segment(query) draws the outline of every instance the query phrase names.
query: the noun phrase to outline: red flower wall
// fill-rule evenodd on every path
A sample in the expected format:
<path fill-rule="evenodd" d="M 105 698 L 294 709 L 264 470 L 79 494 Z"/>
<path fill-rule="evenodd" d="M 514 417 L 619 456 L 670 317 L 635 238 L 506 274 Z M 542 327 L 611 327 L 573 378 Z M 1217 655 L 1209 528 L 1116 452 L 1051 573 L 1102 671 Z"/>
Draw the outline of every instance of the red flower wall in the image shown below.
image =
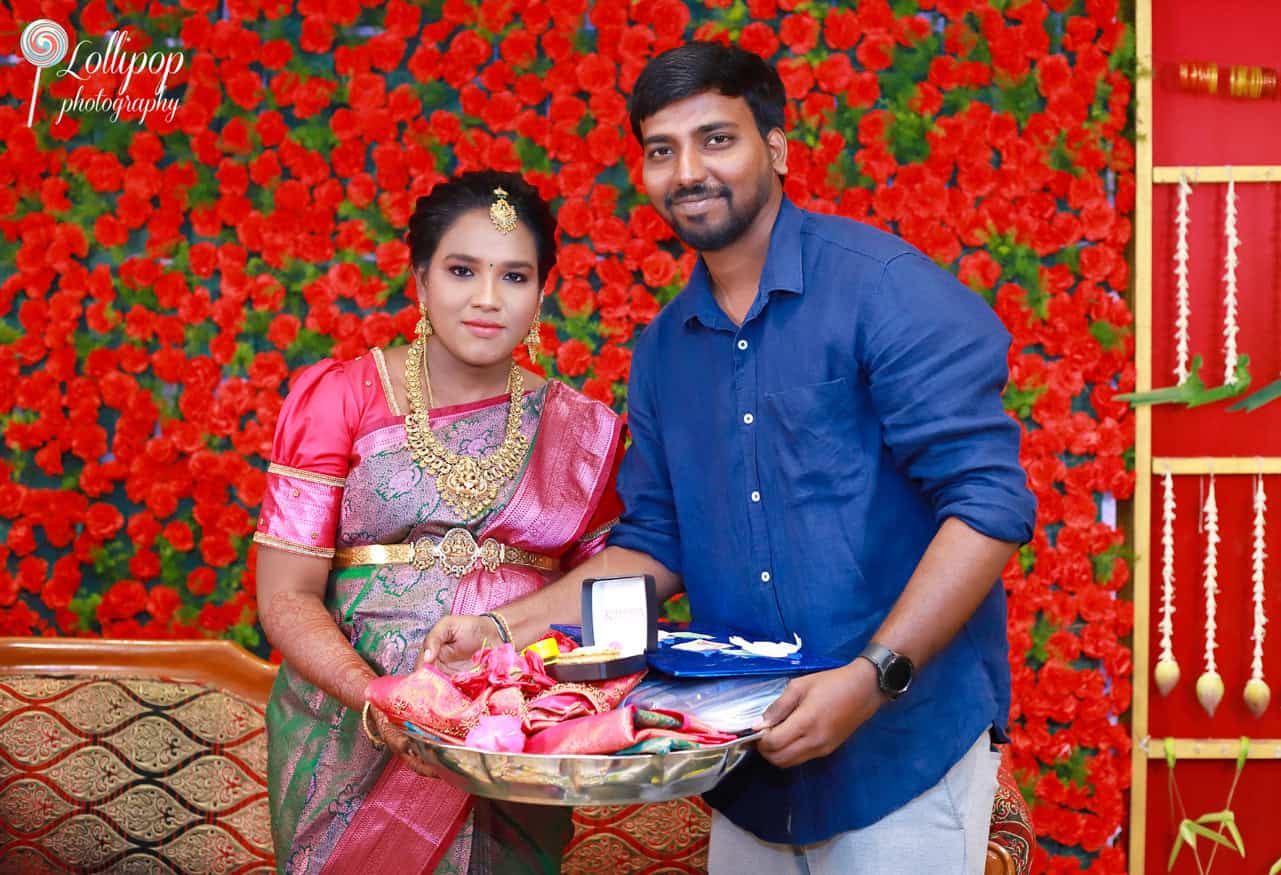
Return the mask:
<path fill-rule="evenodd" d="M 1132 416 L 1113 396 L 1133 387 L 1127 259 L 1134 197 L 1131 90 L 1133 42 L 1113 0 L 866 0 L 847 10 L 796 0 L 604 0 L 426 0 L 271 0 L 95 1 L 17 0 L 0 11 L 0 140 L 0 532 L 0 635 L 228 636 L 266 655 L 255 621 L 253 529 L 275 420 L 291 372 L 326 355 L 345 357 L 407 337 L 415 322 L 401 234 L 415 199 L 450 171 L 486 166 L 524 172 L 555 204 L 563 230 L 561 265 L 547 307 L 541 368 L 622 409 L 633 337 L 679 289 L 693 264 L 637 189 L 639 151 L 626 126 L 626 94 L 648 57 L 691 37 L 733 40 L 777 63 L 789 96 L 789 195 L 799 204 L 900 232 L 991 302 L 1014 335 L 1006 407 L 1024 426 L 1023 458 L 1040 503 L 1038 535 L 1006 569 L 1014 692 L 1015 763 L 1042 842 L 1037 871 L 1124 871 L 1124 851 L 1116 842 L 1128 777 L 1128 730 L 1131 606 L 1116 596 L 1129 579 L 1122 534 L 1100 521 L 1105 496 L 1131 496 Z M 127 28 L 132 52 L 180 52 L 185 62 L 165 95 L 181 99 L 174 117 L 58 110 L 79 88 L 116 90 L 120 76 L 101 71 L 85 83 L 44 70 L 35 126 L 25 125 L 35 70 L 18 52 L 22 27 L 48 17 L 100 50 L 109 31 Z M 129 93 L 155 88 L 156 76 L 140 72 Z"/>

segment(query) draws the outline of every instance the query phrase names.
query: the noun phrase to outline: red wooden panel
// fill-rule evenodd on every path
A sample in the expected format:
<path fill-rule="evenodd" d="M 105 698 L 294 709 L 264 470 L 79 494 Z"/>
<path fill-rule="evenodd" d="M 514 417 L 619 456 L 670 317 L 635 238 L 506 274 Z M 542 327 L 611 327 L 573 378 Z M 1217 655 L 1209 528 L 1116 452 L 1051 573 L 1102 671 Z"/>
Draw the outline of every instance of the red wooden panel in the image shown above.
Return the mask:
<path fill-rule="evenodd" d="M 1234 797 L 1232 808 L 1236 813 L 1246 852 L 1244 861 L 1234 852 L 1219 847 L 1212 871 L 1224 875 L 1265 875 L 1272 862 L 1281 857 L 1281 829 L 1277 828 L 1275 809 L 1279 763 L 1271 760 L 1252 760 L 1247 762 Z M 1235 767 L 1234 761 L 1184 760 L 1175 765 L 1178 784 L 1190 818 L 1222 809 Z M 1164 873 L 1173 842 L 1175 818 L 1170 818 L 1167 785 L 1167 768 L 1164 760 L 1151 760 L 1148 769 L 1147 833 L 1146 838 L 1147 873 Z M 1185 847 L 1171 875 L 1197 875 L 1197 869 L 1192 856 Z M 1198 840 L 1202 863 L 1208 862 L 1211 842 Z"/>
<path fill-rule="evenodd" d="M 1201 583 L 1205 542 L 1197 527 L 1203 489 L 1199 476 L 1174 477 L 1177 502 L 1175 651 L 1183 676 L 1170 696 L 1162 699 L 1149 676 L 1151 736 L 1281 738 L 1281 475 L 1264 478 L 1271 500 L 1268 614 L 1273 622 L 1265 651 L 1265 674 L 1276 692 L 1270 710 L 1256 721 L 1240 699 L 1251 663 L 1251 476 L 1220 476 L 1216 481 L 1222 542 L 1219 547 L 1218 665 L 1227 690 L 1214 718 L 1205 714 L 1195 698 L 1194 685 L 1203 668 L 1204 597 Z M 1184 60 L 1281 67 L 1281 5 L 1271 0 L 1229 0 L 1215 3 L 1165 0 L 1153 3 L 1154 104 L 1153 159 L 1156 166 L 1281 164 L 1281 101 L 1242 101 L 1179 92 L 1171 82 L 1174 65 Z M 1281 377 L 1281 184 L 1238 183 L 1240 352 L 1250 353 L 1254 390 Z M 1228 402 L 1195 409 L 1167 406 L 1153 408 L 1153 456 L 1281 456 L 1281 404 L 1280 400 L 1251 414 L 1227 413 Z M 1209 385 L 1222 382 L 1224 366 L 1222 348 L 1225 184 L 1193 184 L 1190 233 L 1191 351 L 1207 360 L 1202 374 Z M 1262 875 L 1281 854 L 1281 840 L 1273 799 L 1281 780 L 1281 759 L 1248 762 L 1233 806 L 1249 853 L 1244 864 L 1235 854 L 1219 853 L 1213 871 Z M 1175 293 L 1173 266 L 1176 186 L 1156 185 L 1153 194 L 1153 383 L 1158 387 L 1173 384 Z M 1145 842 L 1148 872 L 1164 872 L 1177 824 L 1168 804 L 1164 760 L 1149 763 Z M 1183 798 L 1192 817 L 1221 808 L 1233 773 L 1233 761 L 1184 761 L 1177 766 Z M 1161 577 L 1161 480 L 1159 469 L 1152 482 L 1150 624 L 1152 665 L 1158 659 Z M 1174 873 L 1184 875 L 1198 871 L 1186 849 Z"/>
<path fill-rule="evenodd" d="M 1225 683 L 1225 696 L 1212 718 L 1202 709 L 1195 696 L 1195 682 L 1203 670 L 1206 611 L 1202 576 L 1206 537 L 1198 531 L 1201 477 L 1173 477 L 1178 512 L 1175 527 L 1175 576 L 1174 652 L 1181 669 L 1181 680 L 1166 698 L 1150 687 L 1149 725 L 1152 736 L 1203 737 L 1236 737 L 1241 736 L 1281 738 L 1281 476 L 1264 477 L 1272 511 L 1268 534 L 1272 557 L 1268 567 L 1267 612 L 1271 622 L 1265 642 L 1265 675 L 1274 691 L 1273 703 L 1262 718 L 1255 719 L 1245 707 L 1241 696 L 1251 668 L 1252 588 L 1250 573 L 1252 476 L 1216 477 L 1216 492 L 1222 540 L 1218 549 L 1217 667 Z M 1150 641 L 1153 666 L 1159 657 L 1161 580 L 1161 477 L 1153 478 L 1153 509 Z M 1281 761 L 1272 766 L 1281 782 Z"/>
<path fill-rule="evenodd" d="M 1238 228 L 1238 351 L 1251 355 L 1252 391 L 1281 377 L 1281 183 L 1237 184 Z M 1190 204 L 1189 250 L 1190 354 L 1200 354 L 1205 361 L 1201 376 L 1208 386 L 1222 384 L 1224 373 L 1223 336 L 1225 247 L 1223 228 L 1226 184 L 1194 184 Z M 1226 411 L 1231 401 L 1189 409 L 1181 405 L 1160 405 L 1153 408 L 1153 455 L 1281 455 L 1281 399 L 1250 413 Z M 1175 351 L 1176 282 L 1174 273 L 1176 185 L 1155 185 L 1153 208 L 1153 386 L 1174 385 Z M 1281 164 L 1281 148 L 1275 148 L 1277 164 Z"/>
<path fill-rule="evenodd" d="M 1281 164 L 1276 132 L 1281 129 L 1281 101 L 1225 99 L 1178 91 L 1170 79 L 1177 78 L 1177 62 L 1189 60 L 1213 61 L 1221 65 L 1254 65 L 1281 68 L 1278 38 L 1281 33 L 1281 5 L 1272 0 L 1152 0 L 1153 52 L 1156 76 L 1153 92 L 1153 158 L 1155 165 L 1192 164 Z"/>

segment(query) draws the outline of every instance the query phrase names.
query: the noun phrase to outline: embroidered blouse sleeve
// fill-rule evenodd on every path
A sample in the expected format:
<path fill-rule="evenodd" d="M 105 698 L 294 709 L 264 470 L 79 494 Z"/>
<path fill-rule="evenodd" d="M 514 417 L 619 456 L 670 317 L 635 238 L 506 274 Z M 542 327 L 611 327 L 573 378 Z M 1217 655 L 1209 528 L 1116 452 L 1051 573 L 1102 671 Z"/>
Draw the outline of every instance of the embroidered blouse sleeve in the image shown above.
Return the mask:
<path fill-rule="evenodd" d="M 302 372 L 294 381 L 277 422 L 263 503 L 254 540 L 258 543 L 302 555 L 332 559 L 354 431 L 360 415 L 360 403 L 342 363 L 327 359 Z"/>

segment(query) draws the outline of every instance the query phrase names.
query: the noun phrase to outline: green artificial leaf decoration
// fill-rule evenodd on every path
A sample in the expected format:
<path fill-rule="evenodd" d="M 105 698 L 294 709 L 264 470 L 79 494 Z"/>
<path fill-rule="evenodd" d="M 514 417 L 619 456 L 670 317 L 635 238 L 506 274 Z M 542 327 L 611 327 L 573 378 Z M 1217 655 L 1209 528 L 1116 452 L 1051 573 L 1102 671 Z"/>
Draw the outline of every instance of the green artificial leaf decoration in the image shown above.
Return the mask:
<path fill-rule="evenodd" d="M 1231 841 L 1225 836 L 1189 819 L 1184 819 L 1183 824 L 1193 833 L 1215 842 L 1230 849 L 1235 850 Z"/>
<path fill-rule="evenodd" d="M 1281 397 L 1281 378 L 1262 388 L 1231 406 L 1227 408 L 1229 412 L 1243 411 L 1248 412 L 1253 412 L 1268 403 Z"/>

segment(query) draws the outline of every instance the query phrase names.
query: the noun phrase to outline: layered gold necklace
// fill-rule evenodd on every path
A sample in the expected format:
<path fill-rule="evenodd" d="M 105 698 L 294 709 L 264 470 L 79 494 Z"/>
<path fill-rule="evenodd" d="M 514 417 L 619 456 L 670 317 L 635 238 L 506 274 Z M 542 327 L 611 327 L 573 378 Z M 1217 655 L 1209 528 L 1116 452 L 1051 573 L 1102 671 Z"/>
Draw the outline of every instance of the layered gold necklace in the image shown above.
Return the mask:
<path fill-rule="evenodd" d="M 492 454 L 479 457 L 461 455 L 444 446 L 431 430 L 427 407 L 424 403 L 419 374 L 431 393 L 426 351 L 426 337 L 420 336 L 413 341 L 406 359 L 405 384 L 409 410 L 405 420 L 407 446 L 418 465 L 436 478 L 437 489 L 443 501 L 464 520 L 476 517 L 492 504 L 500 488 L 518 474 L 528 449 L 528 441 L 521 429 L 523 413 L 523 377 L 517 364 L 512 362 L 508 383 L 510 398 L 504 440 Z"/>

